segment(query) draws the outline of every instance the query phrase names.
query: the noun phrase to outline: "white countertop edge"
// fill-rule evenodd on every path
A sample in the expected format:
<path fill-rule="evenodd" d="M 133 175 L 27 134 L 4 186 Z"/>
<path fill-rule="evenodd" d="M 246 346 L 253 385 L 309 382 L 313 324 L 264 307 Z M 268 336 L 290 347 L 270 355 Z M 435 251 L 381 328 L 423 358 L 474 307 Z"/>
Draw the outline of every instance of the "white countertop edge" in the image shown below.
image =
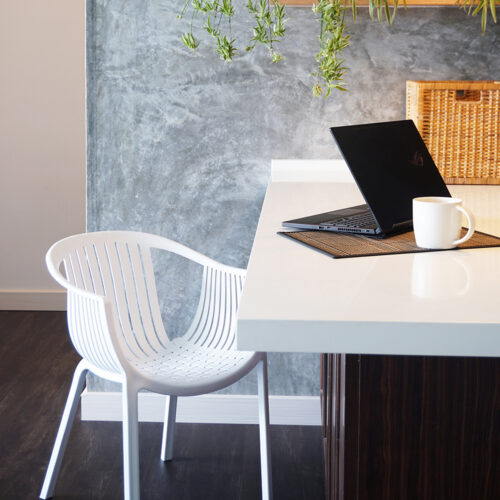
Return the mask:
<path fill-rule="evenodd" d="M 271 182 L 323 182 L 352 183 L 354 180 L 344 160 L 339 159 L 327 160 L 308 160 L 286 159 L 273 159 L 271 163 Z"/>
<path fill-rule="evenodd" d="M 353 321 L 326 322 L 315 321 L 273 320 L 251 320 L 239 319 L 238 324 L 237 349 L 245 351 L 332 353 L 396 355 L 493 357 L 500 357 L 500 333 L 497 324 L 474 324 L 474 333 L 471 334 L 470 324 L 448 323 L 370 322 L 368 330 L 366 323 Z"/>

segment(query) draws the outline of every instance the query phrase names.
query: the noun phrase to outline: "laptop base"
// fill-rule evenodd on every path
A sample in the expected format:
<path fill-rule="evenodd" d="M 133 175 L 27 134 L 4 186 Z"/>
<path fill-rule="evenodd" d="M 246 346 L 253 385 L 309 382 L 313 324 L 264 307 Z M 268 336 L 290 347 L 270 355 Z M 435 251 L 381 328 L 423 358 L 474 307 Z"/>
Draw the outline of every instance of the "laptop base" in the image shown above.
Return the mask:
<path fill-rule="evenodd" d="M 375 235 L 380 236 L 382 233 L 375 220 L 368 206 L 365 204 L 323 213 L 288 221 L 282 223 L 283 226 L 292 228 L 320 230 L 356 234 Z"/>

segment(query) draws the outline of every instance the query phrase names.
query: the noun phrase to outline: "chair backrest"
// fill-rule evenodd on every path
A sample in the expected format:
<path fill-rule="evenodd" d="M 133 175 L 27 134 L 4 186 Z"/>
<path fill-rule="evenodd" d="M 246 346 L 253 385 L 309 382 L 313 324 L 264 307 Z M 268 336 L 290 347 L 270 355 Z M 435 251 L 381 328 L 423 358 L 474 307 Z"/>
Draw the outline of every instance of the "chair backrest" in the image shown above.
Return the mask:
<path fill-rule="evenodd" d="M 204 266 L 200 298 L 195 316 L 185 336 L 190 342 L 210 348 L 222 350 L 229 350 L 235 347 L 235 338 L 237 313 L 245 276 L 244 272 L 230 271 L 225 267 Z"/>
<path fill-rule="evenodd" d="M 159 248 L 183 256 L 204 266 L 202 292 L 197 312 L 186 337 L 195 342 L 214 347 L 231 348 L 234 341 L 235 319 L 245 271 L 222 265 L 176 242 L 150 234 L 125 231 L 105 231 L 72 236 L 55 243 L 48 252 L 46 260 L 49 271 L 56 281 L 68 289 L 68 324 L 72 341 L 79 354 L 105 370 L 120 371 L 111 346 L 103 346 L 102 331 L 98 316 L 78 294 L 76 290 L 82 290 L 107 298 L 115 310 L 125 347 L 125 355 L 127 359 L 152 356 L 165 349 L 169 340 L 164 328 L 159 305 L 150 248 Z"/>

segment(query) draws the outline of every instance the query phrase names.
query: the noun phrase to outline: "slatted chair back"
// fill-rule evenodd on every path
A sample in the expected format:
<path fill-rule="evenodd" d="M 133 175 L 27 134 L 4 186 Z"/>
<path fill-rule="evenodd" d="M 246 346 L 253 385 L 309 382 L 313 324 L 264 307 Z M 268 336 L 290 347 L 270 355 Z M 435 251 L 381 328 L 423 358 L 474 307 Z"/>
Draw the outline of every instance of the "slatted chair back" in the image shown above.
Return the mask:
<path fill-rule="evenodd" d="M 118 325 L 126 347 L 126 357 L 130 360 L 154 356 L 166 348 L 169 340 L 163 324 L 158 298 L 151 252 L 151 248 L 159 248 L 182 256 L 203 266 L 202 288 L 198 307 L 193 321 L 184 338 L 190 342 L 219 349 L 229 349 L 234 348 L 236 313 L 246 271 L 223 266 L 200 254 L 171 240 L 150 234 L 124 231 L 107 231 L 72 236 L 56 243 L 47 254 L 47 264 L 50 272 L 59 283 L 68 289 L 68 324 L 72 341 L 78 352 L 96 366 L 108 371 L 119 372 L 120 366 L 113 348 L 109 343 L 109 335 L 103 335 L 103 321 L 99 321 L 99 315 L 105 313 L 78 291 L 85 291 L 107 298 L 115 310 Z"/>
<path fill-rule="evenodd" d="M 234 348 L 237 312 L 241 293 L 243 288 L 245 272 L 235 273 L 234 269 L 230 272 L 207 265 L 204 266 L 199 304 L 193 321 L 185 336 L 188 341 L 214 349 L 229 350 Z"/>

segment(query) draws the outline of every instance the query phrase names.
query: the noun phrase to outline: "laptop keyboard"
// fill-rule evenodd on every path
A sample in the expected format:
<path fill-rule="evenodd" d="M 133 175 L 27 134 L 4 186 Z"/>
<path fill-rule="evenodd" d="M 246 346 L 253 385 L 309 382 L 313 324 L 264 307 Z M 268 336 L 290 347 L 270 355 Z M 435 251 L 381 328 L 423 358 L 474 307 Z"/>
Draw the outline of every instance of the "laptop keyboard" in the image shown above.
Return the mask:
<path fill-rule="evenodd" d="M 352 228 L 370 228 L 377 227 L 377 223 L 371 213 L 364 213 L 362 214 L 356 215 L 343 218 L 339 218 L 328 221 L 321 223 L 321 226 L 329 225 L 334 226 L 338 226 Z"/>

